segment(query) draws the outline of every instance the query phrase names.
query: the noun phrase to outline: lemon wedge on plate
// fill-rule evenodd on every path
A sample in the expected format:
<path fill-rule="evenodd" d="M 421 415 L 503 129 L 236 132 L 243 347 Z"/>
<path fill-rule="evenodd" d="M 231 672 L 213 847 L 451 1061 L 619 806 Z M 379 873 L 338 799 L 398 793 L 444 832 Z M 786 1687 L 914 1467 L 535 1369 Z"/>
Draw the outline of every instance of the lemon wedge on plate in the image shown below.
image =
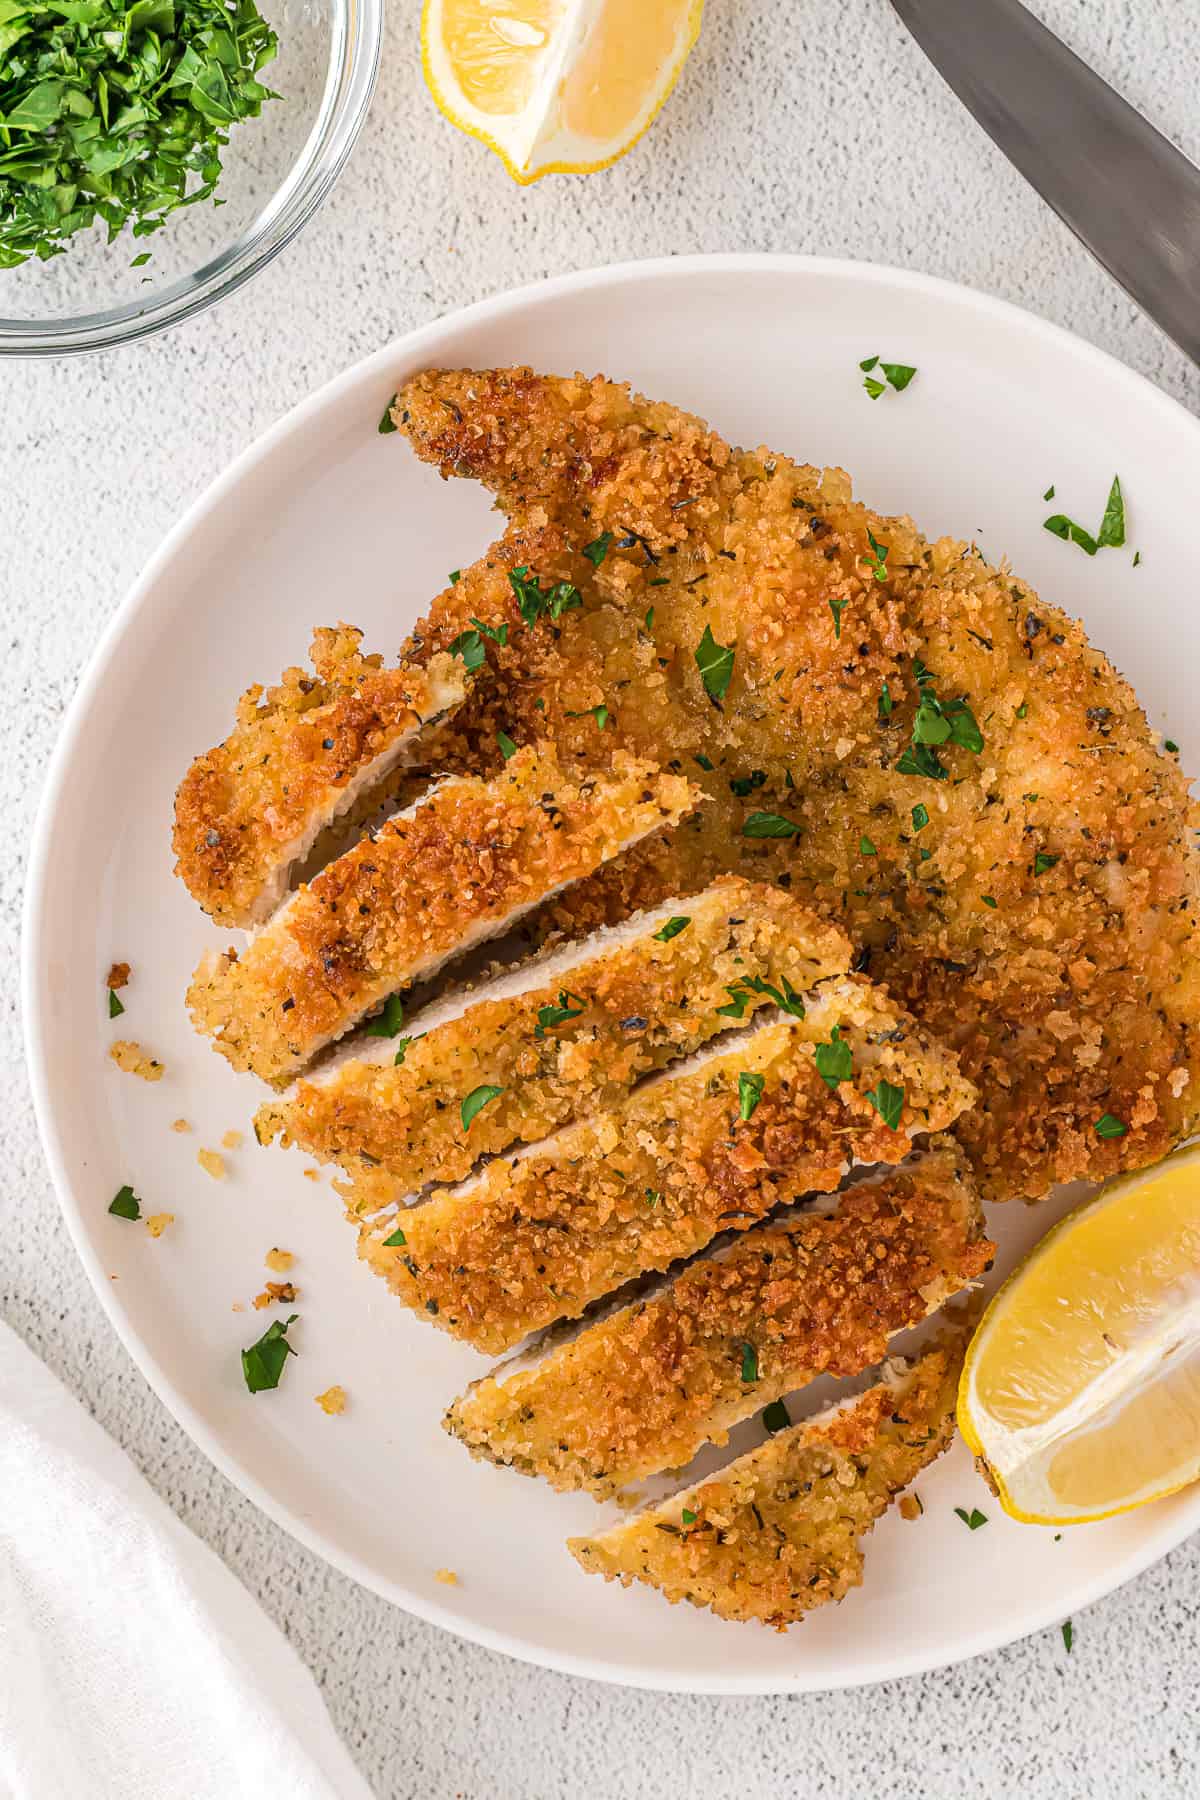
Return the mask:
<path fill-rule="evenodd" d="M 1176 1152 L 1157 1165 L 1116 1179 L 1050 1231 L 997 1293 L 980 1323 L 964 1365 L 958 1400 L 959 1426 L 1010 1515 L 1029 1522 L 1063 1525 L 1101 1518 L 1152 1501 L 1200 1477 L 1200 1144 Z"/>
<path fill-rule="evenodd" d="M 588 172 L 603 168 L 624 154 L 648 128 L 673 87 L 700 29 L 703 0 L 424 0 L 422 51 L 426 81 L 438 106 L 450 121 L 494 149 L 517 182 L 529 183 L 550 172 Z"/>

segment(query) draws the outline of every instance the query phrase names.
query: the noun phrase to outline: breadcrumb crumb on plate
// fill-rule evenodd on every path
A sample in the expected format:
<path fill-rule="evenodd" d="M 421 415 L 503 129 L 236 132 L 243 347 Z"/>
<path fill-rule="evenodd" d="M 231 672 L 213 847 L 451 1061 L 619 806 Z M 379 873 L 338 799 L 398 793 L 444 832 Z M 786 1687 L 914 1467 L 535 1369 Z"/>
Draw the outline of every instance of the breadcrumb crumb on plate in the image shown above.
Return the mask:
<path fill-rule="evenodd" d="M 276 1273 L 286 1273 L 291 1269 L 295 1261 L 294 1254 L 278 1247 L 274 1247 L 267 1252 L 264 1260 L 266 1266 Z"/>
<path fill-rule="evenodd" d="M 225 1180 L 227 1172 L 225 1161 L 219 1152 L 206 1148 L 201 1148 L 197 1153 L 197 1162 L 213 1180 Z"/>
<path fill-rule="evenodd" d="M 175 1222 L 175 1214 L 168 1212 L 161 1212 L 147 1217 L 144 1222 L 151 1237 L 156 1239 L 162 1236 L 167 1227 Z"/>
<path fill-rule="evenodd" d="M 118 1068 L 143 1080 L 152 1083 L 161 1080 L 165 1071 L 162 1062 L 150 1055 L 136 1040 L 116 1040 L 109 1046 L 108 1055 Z"/>
<path fill-rule="evenodd" d="M 341 1386 L 336 1384 L 314 1397 L 316 1405 L 328 1416 L 337 1416 L 343 1414 L 346 1408 L 347 1400 L 346 1390 Z"/>

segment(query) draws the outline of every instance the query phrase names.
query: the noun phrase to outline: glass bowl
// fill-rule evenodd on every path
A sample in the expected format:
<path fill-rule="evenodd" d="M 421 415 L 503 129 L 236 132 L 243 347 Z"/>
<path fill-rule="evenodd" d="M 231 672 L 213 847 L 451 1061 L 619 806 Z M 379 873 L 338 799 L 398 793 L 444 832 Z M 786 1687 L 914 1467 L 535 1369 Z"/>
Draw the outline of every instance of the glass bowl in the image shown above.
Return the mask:
<path fill-rule="evenodd" d="M 225 205 L 206 203 L 180 209 L 152 236 L 135 239 L 127 228 L 110 246 L 103 225 L 75 234 L 64 254 L 0 270 L 0 355 L 64 355 L 130 343 L 193 316 L 251 278 L 296 235 L 328 195 L 351 150 L 367 113 L 379 64 L 384 0 L 258 0 L 259 10 L 278 33 L 279 53 L 261 77 L 281 98 L 264 103 L 260 116 L 232 126 L 222 158 L 224 171 L 216 192 Z M 148 249 L 151 260 L 136 268 L 133 259 Z"/>

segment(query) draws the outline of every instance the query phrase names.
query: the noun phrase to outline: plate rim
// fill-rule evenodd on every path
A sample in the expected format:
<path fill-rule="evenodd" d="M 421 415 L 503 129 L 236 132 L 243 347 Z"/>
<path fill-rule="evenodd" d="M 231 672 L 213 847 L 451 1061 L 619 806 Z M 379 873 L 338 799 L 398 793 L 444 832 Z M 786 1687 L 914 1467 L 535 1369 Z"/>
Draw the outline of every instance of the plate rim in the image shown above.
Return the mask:
<path fill-rule="evenodd" d="M 485 1624 L 462 1619 L 431 1598 L 381 1577 L 352 1552 L 332 1543 L 269 1490 L 228 1451 L 198 1411 L 174 1389 L 152 1349 L 122 1310 L 89 1237 L 67 1172 L 55 1115 L 44 1025 L 43 972 L 49 964 L 42 933 L 58 803 L 97 690 L 160 575 L 230 492 L 346 389 L 475 324 L 486 323 L 574 292 L 718 272 L 747 276 L 785 273 L 802 280 L 847 279 L 869 286 L 904 288 L 1034 333 L 1061 347 L 1192 432 L 1200 449 L 1200 422 L 1182 404 L 1110 353 L 1022 306 L 942 277 L 854 259 L 771 252 L 731 252 L 645 258 L 591 267 L 510 288 L 434 318 L 349 364 L 296 404 L 244 448 L 188 503 L 126 591 L 84 666 L 49 760 L 31 834 L 22 913 L 20 991 L 26 1063 L 41 1144 L 67 1230 L 101 1307 L 132 1362 L 172 1417 L 235 1488 L 306 1549 L 378 1596 L 442 1630 L 532 1666 L 642 1691 L 749 1697 L 851 1689 L 949 1667 L 1021 1640 L 1062 1619 L 1062 1596 L 1032 1611 L 1016 1633 L 1001 1624 L 961 1637 L 949 1653 L 890 1654 L 841 1671 L 800 1670 L 793 1676 L 672 1674 L 543 1648 Z M 1072 1593 L 1071 1610 L 1091 1605 L 1141 1574 L 1200 1528 L 1200 1484 L 1192 1497 L 1164 1514 L 1164 1524 L 1122 1562 L 1115 1577 L 1103 1570 Z"/>

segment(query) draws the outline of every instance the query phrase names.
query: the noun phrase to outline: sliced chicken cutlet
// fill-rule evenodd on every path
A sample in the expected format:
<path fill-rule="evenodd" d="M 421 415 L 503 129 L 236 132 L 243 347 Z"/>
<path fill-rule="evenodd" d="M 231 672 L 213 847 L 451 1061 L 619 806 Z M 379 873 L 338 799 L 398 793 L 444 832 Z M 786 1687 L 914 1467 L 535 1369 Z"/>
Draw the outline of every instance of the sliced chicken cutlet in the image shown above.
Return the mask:
<path fill-rule="evenodd" d="M 355 1171 L 366 1158 L 413 1192 L 430 1183 L 462 1180 L 481 1157 L 545 1137 L 575 1116 L 617 1106 L 637 1080 L 701 1049 L 709 1040 L 773 1002 L 799 1009 L 816 984 L 848 971 L 853 951 L 843 934 L 770 886 L 729 878 L 520 967 L 497 981 L 415 1018 L 399 1064 L 394 1040 L 380 1040 L 377 1056 L 354 1058 L 297 1085 L 296 1095 L 261 1108 L 255 1123 L 260 1143 L 281 1133 L 307 1153 Z M 500 1090 L 463 1133 L 460 1108 L 470 1094 L 484 1087 Z"/>
<path fill-rule="evenodd" d="M 176 795 L 174 842 L 176 870 L 202 908 L 223 925 L 251 928 L 266 921 L 286 894 L 293 871 L 302 865 L 318 837 L 412 754 L 421 734 L 462 702 L 466 689 L 462 663 L 442 653 L 419 665 L 384 669 L 381 656 L 360 653 L 361 633 L 345 625 L 315 632 L 310 653 L 314 673 L 290 667 L 274 689 L 250 688 L 239 704 L 237 725 L 225 742 L 194 760 Z"/>
<path fill-rule="evenodd" d="M 621 752 L 613 753 L 609 773 L 568 774 L 551 751 L 526 749 L 515 755 L 490 783 L 467 777 L 444 780 L 421 802 L 393 818 L 299 889 L 243 951 L 210 956 L 199 968 L 187 997 L 195 1025 L 236 1068 L 251 1070 L 269 1082 L 282 1083 L 396 992 L 432 974 L 447 960 L 503 932 L 546 897 L 590 872 L 649 833 L 677 823 L 695 802 L 690 783 Z"/>
<path fill-rule="evenodd" d="M 689 1266 L 667 1286 L 591 1325 L 514 1373 L 504 1366 L 471 1387 L 447 1412 L 444 1424 L 475 1456 L 545 1478 L 558 1489 L 585 1489 L 604 1499 L 626 1484 L 689 1462 L 705 1442 L 724 1444 L 733 1425 L 821 1375 L 851 1378 L 885 1357 L 888 1338 L 935 1311 L 988 1266 L 995 1247 L 984 1235 L 982 1211 L 962 1154 L 950 1140 L 940 1139 L 930 1151 L 842 1193 L 832 1213 L 803 1214 L 751 1228 L 724 1250 Z"/>
<path fill-rule="evenodd" d="M 557 639 L 527 646 L 537 665 L 524 704 L 539 698 L 552 736 L 578 730 L 563 712 L 619 693 L 609 733 L 635 752 L 646 732 L 660 761 L 695 769 L 711 800 L 695 830 L 637 852 L 617 874 L 601 872 L 550 909 L 556 927 L 578 932 L 707 881 L 721 869 L 788 882 L 794 895 L 842 923 L 878 974 L 935 1033 L 962 1049 L 965 1070 L 989 1099 L 962 1127 L 988 1197 L 1039 1196 L 1054 1182 L 1152 1162 L 1192 1127 L 1200 1101 L 1195 1020 L 1200 1012 L 1200 864 L 1191 832 L 1195 812 L 1176 759 L 1163 753 L 1132 690 L 1076 624 L 1008 571 L 955 540 L 926 541 L 907 518 L 887 518 L 856 503 L 844 471 L 808 469 L 770 451 L 735 451 L 697 418 L 602 379 L 540 377 L 523 370 L 424 373 L 402 388 L 395 417 L 418 454 L 445 473 L 475 477 L 491 487 L 517 528 L 556 532 L 600 559 Z M 461 754 L 489 741 L 488 684 L 462 722 Z M 526 730 L 522 689 L 498 664 L 493 677 L 518 737 Z M 454 630 L 454 599 L 442 597 L 439 630 Z M 1118 1136 L 1095 1131 L 1105 1113 L 1126 1127 Z"/>
<path fill-rule="evenodd" d="M 362 1220 L 359 1251 L 405 1304 L 430 1316 L 438 1326 L 491 1354 L 562 1318 L 572 1318 L 625 1282 L 703 1249 L 721 1230 L 746 1229 L 778 1205 L 835 1188 L 853 1163 L 901 1162 L 915 1133 L 943 1130 L 976 1098 L 952 1055 L 935 1044 L 879 990 L 852 978 L 824 984 L 802 1018 L 760 1025 L 731 1048 L 720 1042 L 677 1071 L 653 1077 L 623 1107 L 577 1123 L 525 1154 L 495 1161 L 474 1179 L 407 1210 L 396 1210 L 404 1190 L 377 1170 L 339 1187 L 351 1216 Z"/>
<path fill-rule="evenodd" d="M 756 1621 L 782 1630 L 861 1584 L 864 1558 L 860 1542 L 900 1491 L 945 1450 L 953 1436 L 956 1389 L 970 1327 L 944 1331 L 936 1345 L 909 1365 L 889 1365 L 882 1380 L 857 1398 L 778 1433 L 713 1476 L 601 1534 L 570 1539 L 568 1547 L 583 1569 L 629 1586 L 636 1580 L 656 1588 L 673 1604 L 685 1600 L 730 1621 Z"/>

